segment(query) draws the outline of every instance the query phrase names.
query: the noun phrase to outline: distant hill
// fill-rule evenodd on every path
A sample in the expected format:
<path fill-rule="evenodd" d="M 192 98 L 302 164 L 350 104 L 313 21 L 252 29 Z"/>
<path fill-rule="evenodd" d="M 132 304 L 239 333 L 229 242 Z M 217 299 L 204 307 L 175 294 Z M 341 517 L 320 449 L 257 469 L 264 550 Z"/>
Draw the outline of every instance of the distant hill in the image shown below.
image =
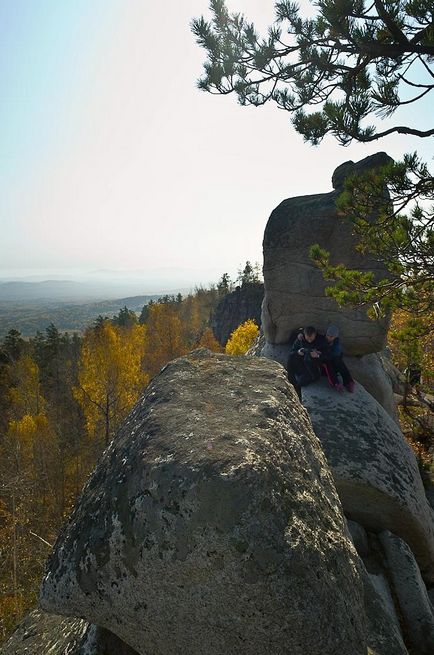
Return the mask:
<path fill-rule="evenodd" d="M 107 299 L 117 299 L 125 296 L 142 295 L 148 291 L 142 282 L 104 281 L 47 280 L 41 281 L 0 281 L 0 302 L 9 301 L 17 303 L 36 304 L 58 302 L 71 303 L 80 302 L 103 301 Z M 152 289 L 151 293 L 159 292 L 159 289 Z"/>
<path fill-rule="evenodd" d="M 11 329 L 17 329 L 26 337 L 33 336 L 38 330 L 43 331 L 50 323 L 54 323 L 60 331 L 81 332 L 100 315 L 111 317 L 125 306 L 131 310 L 140 313 L 144 305 L 148 303 L 150 299 L 157 299 L 160 295 L 144 295 L 87 303 L 69 303 L 52 300 L 45 302 L 33 298 L 27 302 L 0 299 L 0 339 Z"/>

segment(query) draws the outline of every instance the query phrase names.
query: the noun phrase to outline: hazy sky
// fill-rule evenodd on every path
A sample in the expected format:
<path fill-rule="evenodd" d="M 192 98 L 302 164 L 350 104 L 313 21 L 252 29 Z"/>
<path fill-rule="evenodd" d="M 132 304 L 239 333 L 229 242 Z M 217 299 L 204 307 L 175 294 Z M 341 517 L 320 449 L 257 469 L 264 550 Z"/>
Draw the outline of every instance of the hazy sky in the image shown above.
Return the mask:
<path fill-rule="evenodd" d="M 332 169 L 347 159 L 357 160 L 381 149 L 396 157 L 417 147 L 427 157 L 432 155 L 432 144 L 405 137 L 390 137 L 372 145 L 343 148 L 328 137 L 318 149 L 307 146 L 291 127 L 288 115 L 271 105 L 261 108 L 240 108 L 233 97 L 212 96 L 197 90 L 195 83 L 205 54 L 195 43 L 189 27 L 191 18 L 207 12 L 207 0 L 169 0 L 165 3 L 145 0 L 0 0 L 0 153 L 0 276 L 14 269 L 144 269 L 169 267 L 232 272 L 247 259 L 262 261 L 261 244 L 265 224 L 272 209 L 286 197 L 330 191 Z M 265 26 L 272 17 L 273 0 L 231 0 L 229 4 Z M 428 127 L 429 104 L 418 107 L 421 127 Z"/>

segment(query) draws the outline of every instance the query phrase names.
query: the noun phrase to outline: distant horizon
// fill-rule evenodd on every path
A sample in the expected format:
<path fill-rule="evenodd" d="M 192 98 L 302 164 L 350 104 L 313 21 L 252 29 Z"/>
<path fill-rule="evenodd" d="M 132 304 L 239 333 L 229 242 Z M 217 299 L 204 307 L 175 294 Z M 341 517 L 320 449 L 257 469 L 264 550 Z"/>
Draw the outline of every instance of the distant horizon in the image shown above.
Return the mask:
<path fill-rule="evenodd" d="M 172 276 L 180 275 L 197 277 L 210 276 L 216 283 L 224 273 L 228 273 L 231 277 L 236 276 L 237 271 L 230 271 L 221 269 L 192 267 L 156 266 L 157 267 L 139 269 L 137 268 L 115 268 L 111 267 L 90 269 L 89 267 L 77 268 L 72 267 L 54 268 L 0 268 L 0 281 L 11 280 L 23 281 L 33 278 L 43 279 L 48 281 L 52 281 L 61 279 L 65 281 L 75 280 L 80 281 L 76 278 L 86 278 L 90 277 L 95 278 L 101 277 L 106 279 L 112 276 L 120 280 L 131 279 L 140 279 L 149 276 L 154 277 L 159 274 L 164 275 L 170 274 Z M 239 267 L 244 266 L 245 262 L 240 262 Z M 214 280 L 216 274 L 218 278 Z M 254 264 L 257 262 L 250 262 Z"/>

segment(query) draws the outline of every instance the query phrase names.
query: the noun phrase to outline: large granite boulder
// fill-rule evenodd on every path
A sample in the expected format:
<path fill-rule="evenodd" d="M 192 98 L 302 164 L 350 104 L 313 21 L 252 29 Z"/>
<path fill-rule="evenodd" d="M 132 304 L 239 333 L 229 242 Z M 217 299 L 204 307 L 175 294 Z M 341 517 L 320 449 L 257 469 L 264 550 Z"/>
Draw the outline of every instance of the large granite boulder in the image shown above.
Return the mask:
<path fill-rule="evenodd" d="M 332 470 L 336 485 L 346 516 L 375 532 L 389 530 L 403 538 L 410 546 L 426 579 L 430 581 L 434 580 L 434 514 L 427 501 L 415 457 L 397 425 L 376 401 L 357 383 L 354 393 L 337 393 L 323 380 L 302 389 L 302 401 L 309 414 L 314 429 L 322 444 L 329 464 Z"/>
<path fill-rule="evenodd" d="M 334 192 L 291 198 L 283 201 L 272 213 L 266 226 L 263 243 L 264 259 L 264 280 L 265 292 L 262 310 L 262 325 L 267 342 L 280 344 L 288 341 L 292 331 L 300 326 L 314 325 L 321 331 L 326 329 L 328 323 L 339 325 L 347 355 L 359 356 L 384 349 L 388 320 L 373 321 L 368 318 L 364 309 L 339 308 L 333 299 L 326 297 L 324 291 L 331 282 L 325 282 L 320 271 L 311 260 L 309 254 L 310 246 L 317 243 L 331 253 L 331 263 L 342 263 L 350 267 L 373 272 L 379 279 L 387 276 L 386 268 L 372 257 L 356 252 L 357 241 L 352 232 L 352 223 L 338 215 L 335 202 L 342 189 L 343 178 L 350 173 L 357 172 L 383 165 L 393 160 L 385 153 L 378 153 L 357 163 L 347 162 L 339 167 L 334 174 Z"/>
<path fill-rule="evenodd" d="M 234 291 L 224 296 L 218 304 L 211 316 L 211 327 L 215 337 L 223 347 L 226 344 L 232 332 L 241 324 L 249 319 L 253 319 L 259 327 L 261 324 L 261 307 L 264 294 L 264 287 L 262 283 L 248 283 L 236 288 Z"/>
<path fill-rule="evenodd" d="M 321 446 L 280 365 L 261 358 L 231 358 L 201 350 L 171 363 L 153 380 L 98 464 L 50 557 L 40 595 L 43 609 L 82 617 L 115 633 L 142 655 L 211 655 L 264 654 L 321 655 L 336 653 L 366 654 L 362 582 L 357 554 L 348 535 L 340 503 Z"/>

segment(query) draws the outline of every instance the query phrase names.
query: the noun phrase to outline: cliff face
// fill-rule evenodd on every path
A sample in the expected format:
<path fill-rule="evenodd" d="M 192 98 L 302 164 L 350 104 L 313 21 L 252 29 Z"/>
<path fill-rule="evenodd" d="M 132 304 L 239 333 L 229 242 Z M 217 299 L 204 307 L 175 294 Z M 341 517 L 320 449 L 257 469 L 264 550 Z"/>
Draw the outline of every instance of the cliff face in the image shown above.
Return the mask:
<path fill-rule="evenodd" d="M 351 268 L 373 273 L 377 278 L 385 278 L 388 274 L 384 265 L 372 257 L 360 254 L 356 249 L 357 240 L 353 234 L 351 221 L 340 218 L 335 204 L 346 175 L 383 165 L 392 160 L 384 153 L 378 153 L 357 163 L 347 162 L 336 169 L 333 175 L 334 192 L 285 199 L 272 213 L 265 229 L 263 244 L 264 262 L 263 268 L 265 291 L 262 315 L 262 324 L 266 340 L 272 344 L 282 344 L 288 341 L 292 331 L 300 326 L 313 325 L 323 332 L 329 323 L 339 325 L 348 355 L 361 356 L 384 349 L 388 321 L 371 321 L 363 308 L 339 308 L 334 300 L 325 295 L 325 287 L 330 285 L 308 255 L 310 247 L 316 243 L 330 252 L 331 263 L 342 263 Z"/>
<path fill-rule="evenodd" d="M 213 314 L 211 321 L 211 327 L 216 338 L 223 347 L 227 342 L 232 332 L 242 323 L 249 319 L 253 319 L 259 327 L 261 324 L 261 307 L 264 294 L 264 288 L 262 283 L 250 283 L 237 288 L 234 292 L 230 293 L 223 297 Z"/>

